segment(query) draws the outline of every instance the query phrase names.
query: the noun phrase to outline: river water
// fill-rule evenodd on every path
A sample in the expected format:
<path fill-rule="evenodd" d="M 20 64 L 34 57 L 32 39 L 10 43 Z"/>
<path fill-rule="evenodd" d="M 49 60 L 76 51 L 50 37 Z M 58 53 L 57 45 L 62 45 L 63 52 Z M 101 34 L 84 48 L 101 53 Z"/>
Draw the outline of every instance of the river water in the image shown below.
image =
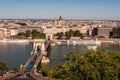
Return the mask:
<path fill-rule="evenodd" d="M 76 50 L 80 50 L 83 51 L 81 50 L 85 51 L 86 49 L 84 48 L 88 46 L 82 45 L 58 45 L 54 47 L 51 47 L 51 48 L 48 53 L 51 55 L 49 55 L 50 57 L 50 61 L 47 65 L 50 67 L 52 67 L 56 66 L 56 65 L 61 63 L 64 62 L 63 57 L 63 55 L 70 51 Z M 109 50 L 113 50 L 120 51 L 120 44 L 113 44 L 107 43 L 103 43 L 99 46 L 98 47 Z"/>
<path fill-rule="evenodd" d="M 0 61 L 3 61 L 8 65 L 9 69 L 13 69 L 15 67 L 19 68 L 20 66 L 20 64 L 25 64 L 25 63 L 29 57 L 30 55 L 31 50 L 32 52 L 32 44 L 26 43 L 0 43 Z"/>
<path fill-rule="evenodd" d="M 15 67 L 19 68 L 20 64 L 25 64 L 25 63 L 29 57 L 30 55 L 31 50 L 32 52 L 32 43 L 0 43 L 0 61 L 4 61 L 8 65 L 9 69 L 11 69 Z M 50 47 L 50 48 L 48 52 L 49 55 L 48 55 L 50 59 L 50 61 L 47 65 L 50 67 L 54 67 L 54 66 L 63 62 L 63 55 L 68 52 L 71 51 L 81 49 L 83 49 L 84 46 L 82 45 L 57 45 L 53 47 Z M 109 50 L 115 50 L 120 51 L 120 45 L 118 44 L 112 44 L 106 43 L 102 43 L 101 46 L 98 46 L 105 49 L 105 48 Z"/>

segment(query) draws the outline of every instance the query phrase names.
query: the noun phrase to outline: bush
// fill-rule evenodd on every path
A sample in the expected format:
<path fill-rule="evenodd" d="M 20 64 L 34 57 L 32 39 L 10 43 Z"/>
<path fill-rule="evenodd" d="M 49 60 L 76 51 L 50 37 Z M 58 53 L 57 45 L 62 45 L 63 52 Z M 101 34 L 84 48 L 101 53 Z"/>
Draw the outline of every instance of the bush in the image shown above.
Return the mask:
<path fill-rule="evenodd" d="M 8 69 L 7 65 L 3 62 L 0 61 L 0 76 L 3 75 L 4 71 L 8 70 Z"/>

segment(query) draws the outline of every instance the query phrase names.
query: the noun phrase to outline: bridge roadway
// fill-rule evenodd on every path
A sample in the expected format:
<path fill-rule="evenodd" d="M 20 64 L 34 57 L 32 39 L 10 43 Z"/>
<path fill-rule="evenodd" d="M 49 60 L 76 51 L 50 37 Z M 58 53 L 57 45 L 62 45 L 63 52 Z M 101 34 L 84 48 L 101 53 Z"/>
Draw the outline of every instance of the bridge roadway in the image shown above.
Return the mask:
<path fill-rule="evenodd" d="M 38 54 L 38 58 L 37 56 L 36 60 L 34 64 L 34 67 L 37 67 L 41 61 L 43 56 L 45 55 L 41 52 L 42 53 Z M 49 40 L 45 42 L 45 54 L 47 49 L 48 48 L 51 42 L 50 40 Z"/>
<path fill-rule="evenodd" d="M 44 55 L 44 53 L 43 55 L 41 51 L 40 55 L 39 53 L 35 61 L 33 68 L 30 72 L 30 74 L 33 78 L 37 80 L 38 79 L 42 79 L 43 80 L 45 78 L 41 75 L 43 74 L 40 74 L 36 73 L 36 69 L 40 62 L 41 62 L 42 58 Z M 45 43 L 45 53 L 47 49 L 50 45 L 51 44 L 51 40 L 47 40 Z M 36 74 L 36 75 L 35 76 L 35 74 Z"/>
<path fill-rule="evenodd" d="M 48 80 L 41 75 L 43 74 L 37 73 L 37 68 L 39 64 L 40 63 L 41 63 L 42 58 L 44 55 L 42 51 L 41 50 L 37 51 L 36 50 L 38 49 L 33 49 L 33 52 L 32 50 L 31 55 L 25 64 L 20 70 L 18 73 L 13 76 L 9 78 L 3 80 Z M 45 44 L 44 48 L 45 46 L 45 53 L 47 49 L 51 43 L 51 40 L 47 40 L 44 44 Z M 30 64 L 34 65 L 33 66 L 31 71 L 28 71 L 27 69 Z"/>

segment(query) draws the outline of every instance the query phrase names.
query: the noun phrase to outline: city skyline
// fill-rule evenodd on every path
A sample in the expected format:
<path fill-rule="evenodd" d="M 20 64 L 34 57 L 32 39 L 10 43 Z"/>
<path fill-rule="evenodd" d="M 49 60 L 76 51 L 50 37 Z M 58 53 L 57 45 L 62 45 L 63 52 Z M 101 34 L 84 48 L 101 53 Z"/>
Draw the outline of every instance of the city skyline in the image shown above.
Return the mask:
<path fill-rule="evenodd" d="M 0 3 L 0 11 L 1 9 L 0 15 L 0 19 L 55 19 L 59 17 L 59 16 L 63 16 L 63 18 L 68 19 L 82 19 L 99 20 L 120 20 L 120 11 L 119 9 L 120 5 L 120 0 L 1 0 Z"/>

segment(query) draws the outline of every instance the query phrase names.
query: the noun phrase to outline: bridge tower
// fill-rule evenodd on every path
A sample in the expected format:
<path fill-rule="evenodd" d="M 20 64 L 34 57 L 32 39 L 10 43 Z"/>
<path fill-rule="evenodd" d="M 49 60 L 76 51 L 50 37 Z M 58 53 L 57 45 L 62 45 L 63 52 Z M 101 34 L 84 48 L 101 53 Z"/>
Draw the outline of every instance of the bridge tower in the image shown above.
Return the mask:
<path fill-rule="evenodd" d="M 40 49 L 41 52 L 39 53 L 43 55 L 41 62 L 42 63 L 49 62 L 49 58 L 45 56 L 47 55 L 46 49 L 45 45 L 46 47 L 45 42 L 45 40 L 37 40 L 39 41 L 34 41 L 34 45 L 33 48 L 36 52 L 37 54 L 37 48 L 39 45 Z"/>
<path fill-rule="evenodd" d="M 51 40 L 55 39 L 54 38 L 54 34 L 52 33 L 46 33 L 46 40 L 50 39 Z"/>
<path fill-rule="evenodd" d="M 43 54 L 45 56 L 47 53 L 45 49 L 45 43 L 41 43 L 41 54 Z"/>

